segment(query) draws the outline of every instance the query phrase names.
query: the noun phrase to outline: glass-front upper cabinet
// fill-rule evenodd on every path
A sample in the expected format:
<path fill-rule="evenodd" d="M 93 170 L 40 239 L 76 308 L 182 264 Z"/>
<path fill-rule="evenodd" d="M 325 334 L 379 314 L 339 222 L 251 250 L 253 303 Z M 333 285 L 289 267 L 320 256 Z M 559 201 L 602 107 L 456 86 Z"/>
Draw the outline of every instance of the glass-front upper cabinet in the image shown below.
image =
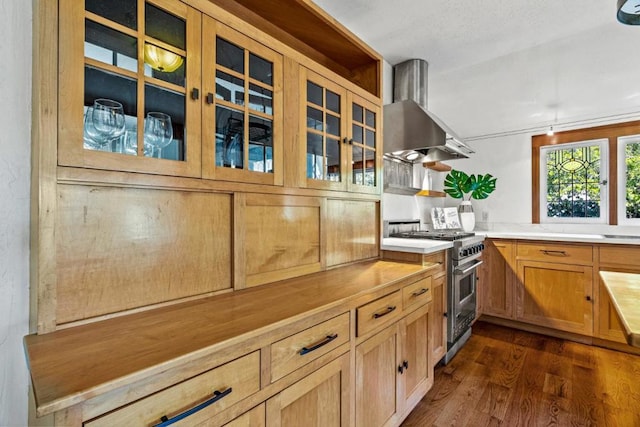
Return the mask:
<path fill-rule="evenodd" d="M 301 133 L 304 143 L 304 159 L 307 187 L 370 193 L 378 194 L 380 190 L 381 153 L 380 148 L 380 107 L 309 70 L 301 67 L 301 77 L 302 85 L 300 89 L 303 98 L 301 115 L 303 119 Z"/>
<path fill-rule="evenodd" d="M 252 39 L 206 16 L 203 22 L 204 45 L 208 48 L 203 50 L 203 92 L 204 100 L 203 113 L 202 176 L 211 179 L 238 181 L 275 185 L 283 185 L 283 161 L 282 128 L 283 124 L 282 75 L 283 60 L 281 55 Z"/>
<path fill-rule="evenodd" d="M 200 84 L 199 44 L 201 28 L 201 13 L 182 3 L 170 0 L 60 0 L 60 53 L 59 164 L 65 165 L 199 177 L 201 148 L 199 139 L 201 107 L 198 88 Z"/>

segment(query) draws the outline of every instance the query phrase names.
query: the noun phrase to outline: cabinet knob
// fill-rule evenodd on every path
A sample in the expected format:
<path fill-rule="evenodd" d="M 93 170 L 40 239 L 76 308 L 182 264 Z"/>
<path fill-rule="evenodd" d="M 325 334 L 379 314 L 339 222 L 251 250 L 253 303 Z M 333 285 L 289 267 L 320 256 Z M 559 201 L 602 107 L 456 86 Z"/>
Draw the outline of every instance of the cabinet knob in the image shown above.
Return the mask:
<path fill-rule="evenodd" d="M 587 295 L 586 298 L 587 301 L 591 301 L 591 296 Z"/>
<path fill-rule="evenodd" d="M 404 367 L 401 365 L 399 365 L 398 368 L 398 372 L 401 374 L 405 373 L 404 372 Z"/>
<path fill-rule="evenodd" d="M 214 94 L 209 92 L 206 97 L 206 103 L 209 104 L 213 104 L 214 102 Z"/>
<path fill-rule="evenodd" d="M 199 89 L 197 88 L 193 88 L 191 92 L 191 98 L 194 100 L 198 100 L 199 98 Z"/>

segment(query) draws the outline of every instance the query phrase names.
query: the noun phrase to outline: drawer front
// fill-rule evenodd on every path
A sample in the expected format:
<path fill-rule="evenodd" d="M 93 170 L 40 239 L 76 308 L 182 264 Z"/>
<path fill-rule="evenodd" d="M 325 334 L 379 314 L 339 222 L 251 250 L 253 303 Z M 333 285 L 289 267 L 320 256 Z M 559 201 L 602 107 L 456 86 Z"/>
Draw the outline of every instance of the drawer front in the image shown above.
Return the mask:
<path fill-rule="evenodd" d="M 271 380 L 274 381 L 283 377 L 289 373 L 327 353 L 343 344 L 349 342 L 349 312 L 323 322 L 289 337 L 283 339 L 271 345 Z"/>
<path fill-rule="evenodd" d="M 423 265 L 429 265 L 434 264 L 433 275 L 437 275 L 441 273 L 446 273 L 446 251 L 440 251 L 427 255 L 423 255 Z"/>
<path fill-rule="evenodd" d="M 601 269 L 607 266 L 611 266 L 629 269 L 640 269 L 640 246 L 616 245 L 603 245 L 599 247 L 599 260 Z"/>
<path fill-rule="evenodd" d="M 357 309 L 357 335 L 361 336 L 381 325 L 385 325 L 400 318 L 402 313 L 402 292 L 400 290 L 362 306 Z"/>
<path fill-rule="evenodd" d="M 406 311 L 413 308 L 416 308 L 431 301 L 432 299 L 432 280 L 431 276 L 409 285 L 403 287 L 402 291 L 403 309 Z"/>
<path fill-rule="evenodd" d="M 584 265 L 593 265 L 593 247 L 590 245 L 576 245 L 545 243 L 527 243 L 519 241 L 517 244 L 517 258 L 522 259 L 556 263 Z"/>
<path fill-rule="evenodd" d="M 86 423 L 85 426 L 95 427 L 102 426 L 131 426 L 135 425 L 146 426 L 156 425 L 161 422 L 162 417 L 173 418 L 200 405 L 205 407 L 190 415 L 201 420 L 202 416 L 212 417 L 228 407 L 258 391 L 260 387 L 260 361 L 259 350 L 168 388 L 101 417 Z M 182 425 L 189 425 L 189 416 L 182 420 Z M 205 406 L 205 402 L 214 402 Z"/>

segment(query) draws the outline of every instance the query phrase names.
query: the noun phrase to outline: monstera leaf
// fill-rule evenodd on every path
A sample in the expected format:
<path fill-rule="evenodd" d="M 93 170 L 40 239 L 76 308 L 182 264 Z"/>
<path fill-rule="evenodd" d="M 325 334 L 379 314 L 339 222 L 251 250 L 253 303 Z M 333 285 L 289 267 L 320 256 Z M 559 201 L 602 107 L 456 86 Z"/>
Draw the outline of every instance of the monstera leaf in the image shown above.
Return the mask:
<path fill-rule="evenodd" d="M 480 199 L 485 199 L 495 190 L 497 178 L 495 178 L 490 174 L 467 175 L 466 173 L 456 170 L 451 170 L 449 174 L 445 177 L 444 187 L 444 191 L 452 197 L 459 199 L 464 199 L 466 194 L 471 193 L 469 198 Z"/>

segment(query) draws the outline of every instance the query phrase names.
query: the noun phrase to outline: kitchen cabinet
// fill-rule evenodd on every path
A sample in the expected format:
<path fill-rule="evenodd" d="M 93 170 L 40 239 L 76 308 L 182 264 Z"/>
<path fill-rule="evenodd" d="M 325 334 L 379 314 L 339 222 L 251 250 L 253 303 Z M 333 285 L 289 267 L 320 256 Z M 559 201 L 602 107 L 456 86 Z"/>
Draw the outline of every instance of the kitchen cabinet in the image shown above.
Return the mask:
<path fill-rule="evenodd" d="M 312 188 L 379 194 L 381 187 L 382 154 L 381 149 L 381 111 L 378 104 L 346 89 L 323 76 L 302 66 L 300 74 L 301 84 L 301 108 L 300 115 L 303 119 L 301 123 L 300 133 L 303 146 L 302 152 L 306 186 Z"/>
<path fill-rule="evenodd" d="M 334 266 L 379 257 L 379 228 L 380 206 L 379 202 L 354 200 L 327 199 L 326 204 L 326 266 Z M 370 221 L 369 218 L 378 218 L 374 221 Z"/>
<path fill-rule="evenodd" d="M 480 269 L 478 290 L 482 297 L 482 314 L 509 319 L 514 319 L 514 293 L 516 277 L 516 265 L 515 261 L 516 245 L 515 241 L 487 239 L 485 242 L 485 248 L 482 255 L 483 260 L 483 264 Z"/>
<path fill-rule="evenodd" d="M 565 331 L 591 336 L 593 331 L 593 250 L 591 245 L 579 245 L 544 243 L 533 243 L 517 242 L 517 271 L 516 308 L 515 319 L 521 321 Z"/>
<path fill-rule="evenodd" d="M 224 425 L 224 427 L 265 427 L 266 423 L 265 414 L 265 404 L 260 404 L 232 421 Z M 205 427 L 208 424 L 204 423 L 199 426 Z"/>
<path fill-rule="evenodd" d="M 434 367 L 445 355 L 447 351 L 447 324 L 446 320 L 447 312 L 447 296 L 446 275 L 441 275 L 432 279 L 433 299 L 432 308 L 433 314 L 432 343 L 433 341 L 432 364 Z"/>
<path fill-rule="evenodd" d="M 319 426 L 336 427 L 349 425 L 349 360 L 349 355 L 345 354 L 285 389 L 267 401 L 267 426 L 289 427 L 306 426 Z"/>

